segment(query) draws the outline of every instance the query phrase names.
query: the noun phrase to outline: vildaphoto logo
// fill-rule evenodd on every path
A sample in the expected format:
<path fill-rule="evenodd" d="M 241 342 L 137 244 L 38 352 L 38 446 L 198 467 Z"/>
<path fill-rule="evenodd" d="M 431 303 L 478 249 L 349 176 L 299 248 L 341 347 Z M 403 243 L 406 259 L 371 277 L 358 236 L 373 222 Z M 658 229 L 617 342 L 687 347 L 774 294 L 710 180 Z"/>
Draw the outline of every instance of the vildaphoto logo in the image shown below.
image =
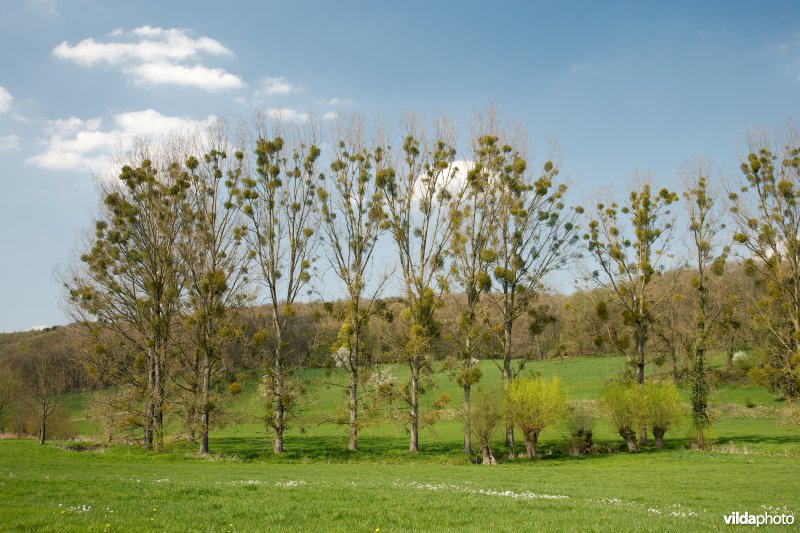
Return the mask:
<path fill-rule="evenodd" d="M 758 527 L 762 525 L 794 525 L 795 519 L 792 514 L 778 514 L 772 515 L 765 512 L 760 514 L 752 514 L 748 512 L 741 513 L 735 512 L 723 516 L 726 525 L 754 525 Z"/>

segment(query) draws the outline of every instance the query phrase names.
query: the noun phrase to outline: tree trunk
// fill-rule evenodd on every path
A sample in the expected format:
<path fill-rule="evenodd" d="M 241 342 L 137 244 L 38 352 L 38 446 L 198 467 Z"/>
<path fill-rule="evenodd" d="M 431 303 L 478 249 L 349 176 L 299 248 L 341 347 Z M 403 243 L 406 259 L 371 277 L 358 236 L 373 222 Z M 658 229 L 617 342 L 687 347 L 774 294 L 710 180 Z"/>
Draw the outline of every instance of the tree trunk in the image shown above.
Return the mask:
<path fill-rule="evenodd" d="M 642 426 L 639 430 L 638 437 L 638 444 L 641 446 L 646 446 L 648 443 L 648 430 L 646 426 Z"/>
<path fill-rule="evenodd" d="M 200 350 L 196 350 L 193 367 L 192 369 L 194 373 L 191 385 L 191 398 L 187 409 L 185 422 L 186 424 L 188 439 L 190 443 L 195 443 L 198 432 L 197 429 L 197 422 L 202 413 L 204 406 L 203 401 L 203 388 L 201 383 L 204 367 L 201 367 L 200 354 Z M 200 435 L 202 435 L 202 430 L 199 431 Z"/>
<path fill-rule="evenodd" d="M 471 439 L 470 414 L 470 402 L 471 386 L 468 380 L 466 380 L 463 386 L 464 394 L 464 446 L 463 450 L 465 454 L 470 455 L 472 454 Z"/>
<path fill-rule="evenodd" d="M 154 451 L 160 453 L 164 451 L 164 430 L 163 423 L 164 407 L 163 392 L 162 369 L 160 357 L 156 351 L 157 355 L 154 374 L 155 381 L 154 386 L 156 396 L 155 399 L 155 411 L 153 443 Z"/>
<path fill-rule="evenodd" d="M 707 402 L 708 388 L 705 367 L 706 334 L 705 313 L 705 288 L 701 277 L 698 302 L 698 313 L 696 325 L 696 339 L 694 349 L 692 376 L 692 393 L 691 398 L 693 423 L 695 430 L 695 444 L 701 448 L 705 446 L 705 430 L 709 423 Z"/>
<path fill-rule="evenodd" d="M 493 465 L 497 464 L 491 448 L 489 445 L 481 445 L 482 453 L 482 465 Z"/>
<path fill-rule="evenodd" d="M 144 436 L 143 447 L 144 451 L 151 451 L 153 447 L 153 430 L 155 415 L 154 392 L 154 379 L 155 358 L 151 349 L 148 353 L 148 369 L 147 378 L 145 384 L 145 389 L 143 425 Z"/>
<path fill-rule="evenodd" d="M 208 431 L 210 414 L 205 409 L 201 416 L 202 423 L 203 429 L 200 436 L 200 448 L 199 455 L 207 455 L 210 453 L 209 442 L 209 436 Z"/>
<path fill-rule="evenodd" d="M 526 449 L 526 457 L 529 459 L 533 459 L 537 457 L 537 452 L 536 447 L 538 438 L 538 434 L 534 433 L 525 433 L 524 437 Z"/>
<path fill-rule="evenodd" d="M 641 391 L 644 385 L 645 357 L 646 329 L 645 324 L 639 322 L 636 327 L 637 341 L 636 381 Z M 648 439 L 646 426 L 642 426 L 639 430 L 638 441 L 639 445 L 647 445 Z"/>
<path fill-rule="evenodd" d="M 678 365 L 677 352 L 675 346 L 671 344 L 670 349 L 670 353 L 672 362 L 672 366 L 673 382 L 675 385 L 679 385 L 680 377 Z"/>
<path fill-rule="evenodd" d="M 419 355 L 415 354 L 412 358 L 411 365 L 411 376 L 410 419 L 410 435 L 409 452 L 416 454 L 419 450 L 419 382 L 420 366 Z"/>
<path fill-rule="evenodd" d="M 211 362 L 210 357 L 206 355 L 203 368 L 203 373 L 201 391 L 201 417 L 200 440 L 200 455 L 206 455 L 210 452 L 209 447 L 210 415 L 210 410 L 211 368 Z"/>
<path fill-rule="evenodd" d="M 665 431 L 663 428 L 655 428 L 654 426 L 653 430 L 654 438 L 655 436 L 656 448 L 659 450 L 663 449 L 663 443 Z"/>
<path fill-rule="evenodd" d="M 351 368 L 349 388 L 349 430 L 348 451 L 357 451 L 358 449 L 357 407 L 357 377 L 356 370 Z"/>
<path fill-rule="evenodd" d="M 285 385 L 282 364 L 281 342 L 284 342 L 279 338 L 275 353 L 274 369 L 275 373 L 274 384 L 275 382 L 275 409 L 273 425 L 275 432 L 275 437 L 273 445 L 273 453 L 278 454 L 283 453 L 285 422 L 284 400 L 285 390 Z"/>
<path fill-rule="evenodd" d="M 273 451 L 275 454 L 279 454 L 283 453 L 285 418 L 283 395 L 285 394 L 282 376 L 278 375 L 276 378 L 276 391 L 274 423 L 275 436 L 273 446 Z"/>
<path fill-rule="evenodd" d="M 360 324 L 356 323 L 353 338 L 353 343 L 350 353 L 350 369 L 349 392 L 349 430 L 348 451 L 354 452 L 358 450 L 358 427 L 357 423 L 358 407 L 358 366 L 360 335 Z"/>
<path fill-rule="evenodd" d="M 152 400 L 148 399 L 146 408 L 145 409 L 143 424 L 144 437 L 143 442 L 143 449 L 146 451 L 151 451 L 153 444 L 153 436 L 152 425 L 154 416 L 153 415 L 153 405 Z"/>
<path fill-rule="evenodd" d="M 636 383 L 641 386 L 644 384 L 645 360 L 645 353 L 646 333 L 644 324 L 638 323 L 636 327 L 637 344 L 636 348 L 637 352 L 636 367 Z"/>
<path fill-rule="evenodd" d="M 628 451 L 634 453 L 638 452 L 635 440 L 636 435 L 632 429 L 620 431 L 620 435 L 625 439 L 627 445 Z"/>
<path fill-rule="evenodd" d="M 504 345 L 503 380 L 504 388 L 507 392 L 511 377 L 511 338 L 513 325 L 512 321 L 506 319 L 504 326 Z M 515 451 L 514 430 L 509 417 L 507 413 L 505 423 L 505 440 L 509 455 L 512 460 L 515 456 Z"/>
<path fill-rule="evenodd" d="M 275 420 L 276 418 L 275 436 L 273 448 L 273 453 L 278 454 L 283 453 L 284 442 L 283 413 L 283 407 L 280 405 L 276 407 Z M 280 400 L 276 400 L 278 404 L 280 404 Z"/>
<path fill-rule="evenodd" d="M 39 444 L 42 445 L 45 443 L 46 435 L 46 405 L 42 405 L 39 436 Z"/>

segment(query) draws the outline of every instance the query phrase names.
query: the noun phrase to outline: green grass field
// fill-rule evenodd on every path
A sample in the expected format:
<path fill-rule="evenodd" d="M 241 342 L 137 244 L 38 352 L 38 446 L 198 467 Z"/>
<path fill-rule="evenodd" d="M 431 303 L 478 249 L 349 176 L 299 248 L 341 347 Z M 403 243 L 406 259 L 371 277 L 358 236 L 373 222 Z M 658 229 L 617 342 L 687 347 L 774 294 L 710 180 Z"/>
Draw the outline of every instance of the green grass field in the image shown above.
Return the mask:
<path fill-rule="evenodd" d="M 378 417 L 362 429 L 359 453 L 346 453 L 346 427 L 319 423 L 319 416 L 343 401 L 341 389 L 318 386 L 305 408 L 305 433 L 293 428 L 286 437 L 286 455 L 273 456 L 264 428 L 254 417 L 258 407 L 251 379 L 231 407 L 236 423 L 212 432 L 210 458 L 197 458 L 194 445 L 171 438 L 167 454 L 148 454 L 135 446 L 120 445 L 108 447 L 54 442 L 40 447 L 32 440 L 0 440 L 0 529 L 58 531 L 179 531 L 348 530 L 352 531 L 447 530 L 587 530 L 700 531 L 726 527 L 722 516 L 734 511 L 776 514 L 791 513 L 800 519 L 800 434 L 777 423 L 785 406 L 766 390 L 756 387 L 727 387 L 713 393 L 719 416 L 715 428 L 715 451 L 692 451 L 688 423 L 667 434 L 666 451 L 647 448 L 639 454 L 618 453 L 622 442 L 604 422 L 597 425 L 596 441 L 601 452 L 580 458 L 567 455 L 564 429 L 555 426 L 543 432 L 541 460 L 509 459 L 493 467 L 474 465 L 461 453 L 461 423 L 448 419 L 421 433 L 421 454 L 407 454 L 407 437 L 401 426 Z M 605 357 L 536 362 L 529 367 L 546 376 L 559 375 L 572 399 L 592 400 L 624 364 L 620 357 Z M 66 398 L 80 433 L 90 435 L 97 431 L 85 417 L 82 394 Z M 482 386 L 489 389 L 499 386 L 499 373 L 492 362 L 484 362 Z M 453 410 L 459 407 L 459 389 L 443 375 L 436 380 L 451 396 Z M 505 453 L 499 433 L 495 453 L 502 458 Z M 323 379 L 323 371 L 309 371 L 308 379 Z"/>

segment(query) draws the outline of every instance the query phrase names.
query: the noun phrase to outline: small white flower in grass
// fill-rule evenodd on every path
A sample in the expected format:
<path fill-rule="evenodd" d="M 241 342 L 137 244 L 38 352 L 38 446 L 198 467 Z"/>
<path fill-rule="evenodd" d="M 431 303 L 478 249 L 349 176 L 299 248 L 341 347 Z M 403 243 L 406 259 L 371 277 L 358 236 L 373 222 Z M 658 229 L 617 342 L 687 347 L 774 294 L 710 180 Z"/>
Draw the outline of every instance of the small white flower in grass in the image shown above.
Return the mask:
<path fill-rule="evenodd" d="M 523 499 L 527 500 L 538 499 L 544 499 L 559 500 L 568 499 L 569 497 L 565 495 L 539 494 L 527 491 L 521 493 L 517 493 L 510 490 L 499 491 L 491 489 L 472 489 L 449 484 L 436 484 L 413 482 L 409 482 L 407 486 L 418 489 L 434 491 L 443 491 L 445 490 L 470 494 L 474 494 L 509 497 L 513 499 Z M 402 486 L 402 484 L 398 484 L 395 486 Z"/>
<path fill-rule="evenodd" d="M 285 482 L 276 482 L 275 485 L 277 487 L 292 488 L 307 484 L 303 481 L 287 481 Z"/>
<path fill-rule="evenodd" d="M 59 508 L 63 508 L 61 512 L 63 514 L 68 511 L 71 512 L 83 513 L 87 513 L 92 511 L 92 506 L 89 504 L 84 504 L 66 507 L 59 503 Z"/>

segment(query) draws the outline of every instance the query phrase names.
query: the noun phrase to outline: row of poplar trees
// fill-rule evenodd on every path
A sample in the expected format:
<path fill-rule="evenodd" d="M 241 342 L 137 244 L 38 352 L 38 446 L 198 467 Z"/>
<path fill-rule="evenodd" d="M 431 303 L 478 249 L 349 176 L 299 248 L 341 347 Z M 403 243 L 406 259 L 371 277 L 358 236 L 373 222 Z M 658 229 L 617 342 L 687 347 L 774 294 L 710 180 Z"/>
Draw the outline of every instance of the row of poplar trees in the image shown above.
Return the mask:
<path fill-rule="evenodd" d="M 533 310 L 549 273 L 574 265 L 581 254 L 587 261 L 586 279 L 609 290 L 610 299 L 597 302 L 597 315 L 621 314 L 627 333 L 608 327 L 608 339 L 631 360 L 637 382 L 643 385 L 648 336 L 666 292 L 653 293 L 653 280 L 675 261 L 668 245 L 677 230 L 670 209 L 680 196 L 665 189 L 655 190 L 643 179 L 623 204 L 597 202 L 589 212 L 565 204 L 566 187 L 553 160 L 533 172 L 524 131 L 505 125 L 491 108 L 473 120 L 468 149 L 458 152 L 456 129 L 443 117 L 430 124 L 408 114 L 395 137 L 353 115 L 337 121 L 324 141 L 314 124 L 292 127 L 260 120 L 231 136 L 221 123 L 209 131 L 136 147 L 115 179 L 97 180 L 101 201 L 93 233 L 86 235 L 79 261 L 62 276 L 74 318 L 86 327 L 92 340 L 81 352 L 88 371 L 127 394 L 125 404 L 144 434 L 144 448 L 162 450 L 169 393 L 176 387 L 188 393 L 187 426 L 197 429 L 201 453 L 209 453 L 208 437 L 226 349 L 242 339 L 238 312 L 257 298 L 265 299 L 269 310 L 264 326 L 247 343 L 267 353 L 262 382 L 276 454 L 283 451 L 285 427 L 297 400 L 295 339 L 305 332 L 296 307 L 316 283 L 340 280 L 340 327 L 331 351 L 345 355 L 350 450 L 358 450 L 359 410 L 365 398 L 361 389 L 372 369 L 365 336 L 368 323 L 382 309 L 380 297 L 389 285 L 401 288 L 400 332 L 392 340 L 411 372 L 401 395 L 408 407 L 409 451 L 419 451 L 421 385 L 433 370 L 435 340 L 443 333 L 438 311 L 451 293 L 460 313 L 453 334 L 461 346 L 449 364 L 464 393 L 464 452 L 471 454 L 469 410 L 471 388 L 480 378 L 479 354 L 491 330 L 501 342 L 503 383 L 512 381 L 513 330 L 519 319 Z M 756 139 L 743 166 L 747 183 L 730 196 L 736 241 L 748 250 L 747 267 L 775 287 L 773 298 L 759 307 L 776 332 L 774 377 L 787 393 L 797 396 L 800 327 L 800 264 L 797 147 L 775 156 L 764 139 Z M 721 273 L 730 249 L 724 241 L 723 213 L 705 162 L 686 167 L 684 195 L 691 244 L 697 301 L 692 400 L 695 424 L 700 435 L 708 424 L 705 343 L 715 315 L 705 298 L 712 275 Z M 377 273 L 380 241 L 391 242 L 397 266 L 391 275 Z M 507 423 L 506 441 L 513 451 L 514 429 Z M 485 313 L 487 295 L 496 312 Z M 790 317 L 778 324 L 774 316 Z"/>

